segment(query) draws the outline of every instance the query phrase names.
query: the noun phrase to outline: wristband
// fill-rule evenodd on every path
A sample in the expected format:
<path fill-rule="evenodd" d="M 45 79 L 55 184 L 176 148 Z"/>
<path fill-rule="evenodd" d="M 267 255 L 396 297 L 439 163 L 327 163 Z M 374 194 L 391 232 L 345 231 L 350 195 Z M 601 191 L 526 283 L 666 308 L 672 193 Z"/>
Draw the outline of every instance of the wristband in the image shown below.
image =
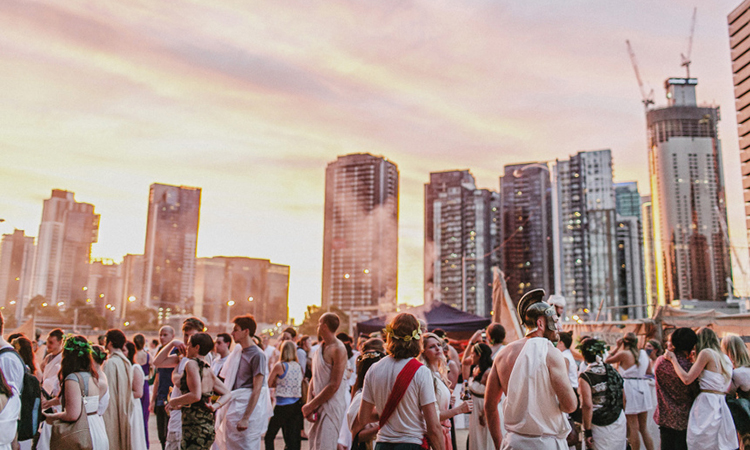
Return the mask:
<path fill-rule="evenodd" d="M 584 430 L 584 435 L 586 439 L 593 437 L 592 430 L 590 429 L 586 429 L 588 430 Z"/>

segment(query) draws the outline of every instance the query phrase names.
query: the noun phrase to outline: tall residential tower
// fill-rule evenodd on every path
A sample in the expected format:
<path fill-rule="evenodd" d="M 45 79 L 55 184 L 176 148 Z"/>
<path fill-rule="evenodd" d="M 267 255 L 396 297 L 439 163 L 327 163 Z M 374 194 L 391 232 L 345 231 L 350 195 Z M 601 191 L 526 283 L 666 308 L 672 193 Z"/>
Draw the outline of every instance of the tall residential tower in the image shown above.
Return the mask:
<path fill-rule="evenodd" d="M 668 107 L 649 110 L 647 116 L 654 239 L 654 252 L 657 271 L 657 289 L 660 305 L 679 300 L 725 300 L 727 293 L 727 280 L 731 278 L 731 267 L 727 242 L 725 196 L 720 142 L 717 133 L 719 109 L 711 106 L 699 107 L 696 101 L 697 78 L 670 78 L 665 83 Z"/>
<path fill-rule="evenodd" d="M 172 314 L 180 312 L 192 312 L 194 299 L 193 297 L 196 253 L 200 208 L 201 188 L 153 184 L 150 187 L 147 227 L 145 242 L 143 292 L 142 297 L 145 301 L 145 305 L 158 309 L 160 319 L 165 319 Z"/>
<path fill-rule="evenodd" d="M 338 157 L 336 161 L 329 163 L 326 172 L 322 299 L 322 308 L 336 307 L 347 313 L 353 321 L 396 310 L 397 300 L 398 220 L 399 173 L 396 165 L 384 158 L 366 154 L 352 154 Z"/>
<path fill-rule="evenodd" d="M 502 225 L 502 233 L 499 239 L 503 248 L 496 251 L 501 255 L 501 268 L 507 278 L 508 291 L 514 302 L 518 302 L 525 292 L 533 289 L 544 288 L 547 293 L 554 294 L 554 268 L 552 214 L 552 191 L 550 181 L 550 170 L 546 164 L 534 163 L 505 165 L 504 176 L 500 178 Z"/>
<path fill-rule="evenodd" d="M 100 216 L 94 212 L 94 206 L 87 203 L 80 203 L 75 201 L 73 192 L 61 190 L 53 190 L 50 198 L 45 200 L 43 210 L 38 239 L 31 296 L 43 295 L 50 304 L 62 302 L 70 306 L 71 301 L 85 298 L 85 290 L 88 279 L 91 245 L 97 241 Z"/>
<path fill-rule="evenodd" d="M 497 209 L 497 193 L 476 188 L 474 178 L 468 170 L 431 173 L 429 183 L 425 184 L 424 262 L 425 272 L 424 282 L 425 304 L 437 299 L 456 308 L 482 316 L 489 317 L 492 309 L 492 279 L 491 264 L 493 244 L 497 227 L 492 221 Z"/>

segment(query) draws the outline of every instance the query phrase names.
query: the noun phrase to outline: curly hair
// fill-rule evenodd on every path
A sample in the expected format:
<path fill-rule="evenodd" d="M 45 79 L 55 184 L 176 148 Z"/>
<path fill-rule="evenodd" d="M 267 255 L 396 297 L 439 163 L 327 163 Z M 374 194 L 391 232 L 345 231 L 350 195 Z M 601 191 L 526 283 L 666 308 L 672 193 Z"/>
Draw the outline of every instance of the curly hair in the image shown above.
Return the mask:
<path fill-rule="evenodd" d="M 402 359 L 419 356 L 421 348 L 419 339 L 413 339 L 414 332 L 420 330 L 420 324 L 416 317 L 409 313 L 400 313 L 394 317 L 388 325 L 390 331 L 386 337 L 386 350 L 389 355 L 396 359 Z"/>

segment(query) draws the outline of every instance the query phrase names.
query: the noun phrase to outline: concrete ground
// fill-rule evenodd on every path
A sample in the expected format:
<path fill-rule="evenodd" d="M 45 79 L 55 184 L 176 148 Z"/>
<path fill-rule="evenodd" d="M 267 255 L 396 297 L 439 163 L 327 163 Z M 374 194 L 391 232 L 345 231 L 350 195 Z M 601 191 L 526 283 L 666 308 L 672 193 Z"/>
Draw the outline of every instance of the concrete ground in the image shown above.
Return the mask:
<path fill-rule="evenodd" d="M 149 432 L 150 450 L 160 450 L 160 444 L 158 438 L 156 427 L 156 420 L 155 415 L 151 414 L 149 418 Z M 468 429 L 457 429 L 457 450 L 466 450 L 466 444 L 468 433 Z M 284 450 L 284 444 L 281 431 L 280 431 L 275 441 L 275 450 Z M 302 441 L 302 450 L 307 450 L 309 449 L 307 441 Z"/>

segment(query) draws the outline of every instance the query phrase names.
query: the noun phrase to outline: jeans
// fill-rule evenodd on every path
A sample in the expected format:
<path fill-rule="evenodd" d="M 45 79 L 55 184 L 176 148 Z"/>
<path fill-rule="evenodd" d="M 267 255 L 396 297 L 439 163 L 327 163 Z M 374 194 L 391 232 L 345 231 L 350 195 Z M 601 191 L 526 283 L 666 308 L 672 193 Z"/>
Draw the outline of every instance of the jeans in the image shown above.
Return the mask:
<path fill-rule="evenodd" d="M 285 445 L 287 450 L 299 450 L 301 445 L 301 432 L 303 424 L 303 419 L 301 411 L 301 401 L 299 400 L 293 404 L 281 406 L 276 405 L 268 426 L 264 440 L 266 450 L 274 450 L 274 440 L 280 428 L 283 434 Z"/>
<path fill-rule="evenodd" d="M 659 427 L 660 431 L 661 446 L 661 450 L 686 450 L 688 449 L 686 441 L 687 434 L 687 430 L 678 430 L 666 427 Z"/>

